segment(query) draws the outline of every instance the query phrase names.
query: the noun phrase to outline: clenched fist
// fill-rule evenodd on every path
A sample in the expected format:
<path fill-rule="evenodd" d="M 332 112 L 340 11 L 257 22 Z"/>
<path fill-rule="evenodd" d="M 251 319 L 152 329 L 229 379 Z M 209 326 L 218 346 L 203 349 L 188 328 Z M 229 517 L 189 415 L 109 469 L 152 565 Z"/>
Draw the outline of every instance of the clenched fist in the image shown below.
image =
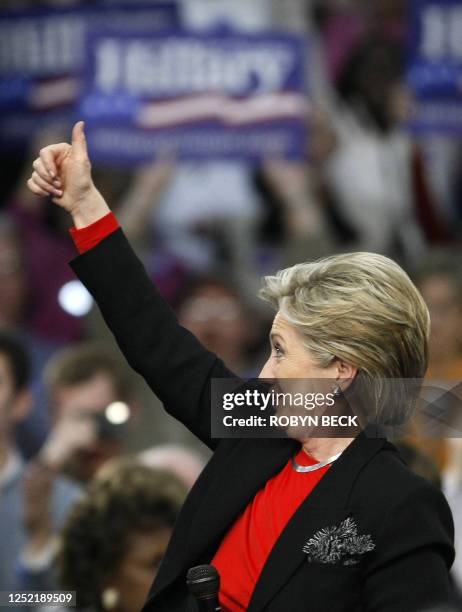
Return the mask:
<path fill-rule="evenodd" d="M 73 127 L 71 144 L 65 143 L 52 144 L 41 149 L 39 156 L 33 163 L 34 170 L 27 184 L 30 190 L 37 195 L 46 196 L 51 195 L 54 202 L 68 211 L 72 216 L 76 228 L 81 228 L 91 224 L 109 212 L 109 208 L 92 181 L 90 161 L 88 155 L 83 122 L 79 122 Z"/>

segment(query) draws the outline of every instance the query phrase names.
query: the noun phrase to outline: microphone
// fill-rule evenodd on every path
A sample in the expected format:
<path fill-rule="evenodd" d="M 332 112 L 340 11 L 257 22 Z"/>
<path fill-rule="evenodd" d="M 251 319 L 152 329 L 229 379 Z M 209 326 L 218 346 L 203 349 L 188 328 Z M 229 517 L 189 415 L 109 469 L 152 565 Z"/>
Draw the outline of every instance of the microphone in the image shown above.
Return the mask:
<path fill-rule="evenodd" d="M 187 584 L 189 591 L 194 597 L 198 605 L 199 612 L 218 612 L 222 610 L 219 601 L 218 594 L 220 586 L 220 577 L 215 567 L 211 565 L 204 564 L 189 569 L 187 573 Z"/>

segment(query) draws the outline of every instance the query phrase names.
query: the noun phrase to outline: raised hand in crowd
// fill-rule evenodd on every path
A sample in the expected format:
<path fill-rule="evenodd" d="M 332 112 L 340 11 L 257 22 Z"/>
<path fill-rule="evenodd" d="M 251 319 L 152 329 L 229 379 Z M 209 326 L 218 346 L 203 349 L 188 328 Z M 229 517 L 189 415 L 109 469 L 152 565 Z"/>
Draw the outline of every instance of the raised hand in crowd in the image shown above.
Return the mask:
<path fill-rule="evenodd" d="M 307 236 L 318 233 L 322 226 L 322 215 L 319 205 L 311 189 L 310 178 L 310 172 L 305 163 L 282 160 L 267 160 L 263 166 L 264 173 L 271 187 L 282 200 L 286 221 L 286 227 L 290 236 Z"/>
<path fill-rule="evenodd" d="M 76 452 L 91 447 L 97 439 L 97 427 L 95 419 L 88 415 L 69 413 L 71 414 L 61 417 L 50 433 L 50 434 L 40 452 L 40 460 L 42 464 L 53 470 L 59 471 L 63 469 Z"/>
<path fill-rule="evenodd" d="M 132 184 L 128 192 L 118 207 L 118 216 L 126 234 L 131 239 L 135 240 L 143 238 L 149 225 L 150 217 L 158 202 L 162 194 L 172 178 L 174 171 L 174 166 L 172 161 L 165 159 L 153 161 L 150 165 L 141 167 L 135 172 Z"/>
<path fill-rule="evenodd" d="M 25 547 L 23 553 L 26 559 L 45 557 L 54 553 L 55 537 L 52 502 L 53 498 L 53 490 L 56 480 L 78 451 L 84 450 L 92 445 L 97 437 L 96 424 L 94 420 L 88 417 L 77 418 L 70 415 L 60 419 L 54 427 L 36 459 L 32 460 L 26 467 L 23 480 L 23 518 L 26 535 Z"/>

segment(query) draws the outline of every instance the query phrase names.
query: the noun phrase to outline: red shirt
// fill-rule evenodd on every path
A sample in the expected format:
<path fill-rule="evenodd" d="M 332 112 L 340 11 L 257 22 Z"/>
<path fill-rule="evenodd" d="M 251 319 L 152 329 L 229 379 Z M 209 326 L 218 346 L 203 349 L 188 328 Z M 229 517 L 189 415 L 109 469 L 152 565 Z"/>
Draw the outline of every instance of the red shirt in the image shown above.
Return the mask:
<path fill-rule="evenodd" d="M 274 545 L 294 513 L 319 482 L 330 466 L 306 473 L 295 472 L 290 459 L 283 469 L 260 490 L 237 519 L 224 538 L 212 561 L 221 576 L 220 601 L 224 612 L 246 611 L 256 583 Z M 112 212 L 86 228 L 69 230 L 79 252 L 83 253 L 92 248 L 120 226 Z M 304 465 L 316 464 L 301 448 L 296 457 L 297 463 Z"/>
<path fill-rule="evenodd" d="M 220 600 L 223 610 L 233 612 L 247 610 L 255 585 L 274 545 L 292 516 L 328 470 L 329 466 L 307 473 L 295 472 L 290 459 L 280 473 L 269 480 L 253 499 L 225 536 L 211 563 L 215 566 L 221 576 Z M 316 463 L 301 448 L 296 457 L 297 464 L 310 465 Z"/>

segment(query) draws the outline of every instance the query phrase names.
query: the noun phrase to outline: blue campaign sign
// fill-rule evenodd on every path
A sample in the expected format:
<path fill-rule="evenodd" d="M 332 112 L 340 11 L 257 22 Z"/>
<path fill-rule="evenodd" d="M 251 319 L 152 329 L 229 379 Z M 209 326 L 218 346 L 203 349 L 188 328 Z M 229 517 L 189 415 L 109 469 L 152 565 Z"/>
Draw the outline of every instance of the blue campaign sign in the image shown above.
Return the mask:
<path fill-rule="evenodd" d="M 118 33 L 107 30 L 92 33 L 89 39 L 85 92 L 81 104 L 82 118 L 86 119 L 88 139 L 93 159 L 122 164 L 134 164 L 148 160 L 158 155 L 173 155 L 183 159 L 232 158 L 258 159 L 269 156 L 300 158 L 304 155 L 306 146 L 304 123 L 306 104 L 304 92 L 304 69 L 305 43 L 300 37 L 274 33 L 242 34 L 230 32 L 212 33 L 164 32 L 151 36 L 144 33 Z"/>
<path fill-rule="evenodd" d="M 0 143 L 5 148 L 26 142 L 36 129 L 50 119 L 54 121 L 65 120 L 70 121 L 81 92 L 81 77 L 85 62 L 86 37 L 90 28 L 103 26 L 109 22 L 114 30 L 121 31 L 132 28 L 151 32 L 178 25 L 178 7 L 172 2 L 160 2 L 153 5 L 127 3 L 113 7 L 72 8 L 68 9 L 45 8 L 25 11 L 0 11 Z"/>
<path fill-rule="evenodd" d="M 416 131 L 425 131 L 444 132 L 450 134 L 460 134 L 462 130 L 462 0 L 410 0 L 407 81 L 415 100 L 413 115 L 409 126 Z"/>

